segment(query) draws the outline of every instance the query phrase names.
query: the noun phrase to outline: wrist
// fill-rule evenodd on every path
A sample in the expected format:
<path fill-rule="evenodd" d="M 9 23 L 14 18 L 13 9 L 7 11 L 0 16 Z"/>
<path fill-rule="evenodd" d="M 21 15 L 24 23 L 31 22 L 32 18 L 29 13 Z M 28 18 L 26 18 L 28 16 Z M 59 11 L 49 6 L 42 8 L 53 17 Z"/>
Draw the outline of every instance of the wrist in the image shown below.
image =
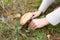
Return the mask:
<path fill-rule="evenodd" d="M 38 13 L 42 13 L 42 11 L 41 10 L 37 10 Z"/>
<path fill-rule="evenodd" d="M 48 25 L 49 23 L 47 19 L 45 18 L 43 18 L 44 20 L 45 25 Z"/>

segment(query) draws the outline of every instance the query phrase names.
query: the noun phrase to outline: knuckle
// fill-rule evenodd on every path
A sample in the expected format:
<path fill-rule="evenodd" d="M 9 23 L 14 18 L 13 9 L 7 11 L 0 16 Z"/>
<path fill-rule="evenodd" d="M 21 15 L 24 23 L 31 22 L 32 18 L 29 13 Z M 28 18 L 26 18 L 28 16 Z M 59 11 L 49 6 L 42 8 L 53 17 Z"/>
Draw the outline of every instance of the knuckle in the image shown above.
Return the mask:
<path fill-rule="evenodd" d="M 36 27 L 39 25 L 35 24 Z"/>

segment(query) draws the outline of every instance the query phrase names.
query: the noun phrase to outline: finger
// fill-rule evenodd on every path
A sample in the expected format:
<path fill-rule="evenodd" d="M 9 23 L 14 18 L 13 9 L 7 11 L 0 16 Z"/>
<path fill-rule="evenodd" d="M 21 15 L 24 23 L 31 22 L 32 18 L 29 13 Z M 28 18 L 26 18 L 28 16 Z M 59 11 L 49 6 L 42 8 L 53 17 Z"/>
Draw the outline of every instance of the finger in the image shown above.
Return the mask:
<path fill-rule="evenodd" d="M 32 24 L 32 22 L 30 22 L 28 26 L 30 28 Z"/>
<path fill-rule="evenodd" d="M 38 28 L 42 28 L 44 26 L 36 26 L 34 29 L 34 30 Z"/>
<path fill-rule="evenodd" d="M 37 25 L 34 25 L 33 29 L 34 31 L 37 27 Z"/>
<path fill-rule="evenodd" d="M 34 28 L 36 26 L 34 22 L 31 28 Z"/>
<path fill-rule="evenodd" d="M 36 27 L 35 25 L 34 30 L 37 29 L 37 25 Z"/>
<path fill-rule="evenodd" d="M 37 25 L 32 25 L 34 26 L 30 29 L 34 30 L 34 29 L 36 26 Z"/>
<path fill-rule="evenodd" d="M 31 21 L 29 25 L 28 24 L 28 28 L 29 30 L 32 26 L 33 25 L 34 25 L 32 21 Z"/>
<path fill-rule="evenodd" d="M 34 24 L 32 20 L 29 25 L 29 26 L 33 26 Z"/>
<path fill-rule="evenodd" d="M 34 30 L 38 28 L 40 27 L 37 25 L 35 25 Z"/>
<path fill-rule="evenodd" d="M 35 30 L 37 28 L 36 24 L 32 29 L 33 30 Z"/>

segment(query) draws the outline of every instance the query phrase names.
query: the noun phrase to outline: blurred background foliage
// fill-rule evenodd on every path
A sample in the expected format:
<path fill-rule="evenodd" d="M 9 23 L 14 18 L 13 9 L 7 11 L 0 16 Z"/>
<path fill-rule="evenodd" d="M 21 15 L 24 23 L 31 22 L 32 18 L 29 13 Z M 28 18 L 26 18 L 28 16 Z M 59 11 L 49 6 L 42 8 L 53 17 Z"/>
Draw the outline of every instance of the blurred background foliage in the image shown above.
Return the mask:
<path fill-rule="evenodd" d="M 51 40 L 49 39 L 54 40 L 56 40 L 60 38 L 59 34 L 60 36 L 60 24 L 59 24 L 54 27 L 51 25 L 47 25 L 49 26 L 39 29 L 38 29 L 34 31 L 30 30 L 32 31 L 25 30 L 25 34 L 21 29 L 21 27 L 22 27 L 19 22 L 20 22 L 20 18 L 12 19 L 14 18 L 10 15 L 19 14 L 21 14 L 22 15 L 27 12 L 32 12 L 37 10 L 40 5 L 42 1 L 43 0 L 0 0 L 0 40 Z M 52 11 L 53 11 L 53 10 L 56 6 L 60 5 L 60 1 L 59 3 L 52 4 L 44 14 L 43 12 L 41 16 L 38 17 L 41 18 L 46 16 L 46 14 L 47 14 Z M 49 35 L 51 36 L 50 39 L 46 36 Z"/>

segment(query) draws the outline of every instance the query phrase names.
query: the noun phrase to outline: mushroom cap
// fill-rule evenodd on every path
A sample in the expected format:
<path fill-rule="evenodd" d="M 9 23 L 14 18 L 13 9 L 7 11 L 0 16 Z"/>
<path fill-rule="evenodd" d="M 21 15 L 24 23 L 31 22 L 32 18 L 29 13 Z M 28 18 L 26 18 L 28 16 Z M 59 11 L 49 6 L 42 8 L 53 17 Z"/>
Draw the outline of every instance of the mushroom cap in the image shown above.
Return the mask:
<path fill-rule="evenodd" d="M 30 13 L 26 13 L 21 17 L 20 24 L 23 25 L 25 24 L 32 18 L 33 14 L 34 13 L 32 13 L 28 12 Z"/>

